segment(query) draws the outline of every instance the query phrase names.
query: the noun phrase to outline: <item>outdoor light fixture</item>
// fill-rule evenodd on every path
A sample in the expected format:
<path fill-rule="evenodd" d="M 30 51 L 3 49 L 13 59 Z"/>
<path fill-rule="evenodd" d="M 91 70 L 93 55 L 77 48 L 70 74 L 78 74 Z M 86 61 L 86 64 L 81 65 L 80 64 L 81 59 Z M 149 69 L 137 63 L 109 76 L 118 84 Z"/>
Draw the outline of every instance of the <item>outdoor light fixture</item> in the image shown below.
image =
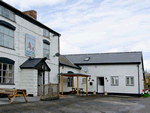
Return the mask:
<path fill-rule="evenodd" d="M 59 57 L 60 55 L 60 53 L 54 53 L 56 54 L 52 57 Z"/>

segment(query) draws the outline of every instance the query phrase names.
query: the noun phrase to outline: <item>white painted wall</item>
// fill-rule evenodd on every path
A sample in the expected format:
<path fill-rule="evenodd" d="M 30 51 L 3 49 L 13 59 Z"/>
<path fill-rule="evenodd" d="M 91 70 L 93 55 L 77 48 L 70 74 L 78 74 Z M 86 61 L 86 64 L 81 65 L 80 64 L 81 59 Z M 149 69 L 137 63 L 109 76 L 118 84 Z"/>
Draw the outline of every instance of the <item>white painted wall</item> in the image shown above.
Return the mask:
<path fill-rule="evenodd" d="M 91 80 L 87 82 L 94 82 L 93 83 L 93 85 L 89 85 L 89 83 L 88 84 L 88 91 L 91 92 L 96 91 L 97 93 L 97 77 L 104 77 L 104 89 L 109 93 L 127 93 L 138 94 L 138 68 L 136 64 L 128 64 L 124 65 L 86 65 L 87 68 L 88 66 L 88 72 L 86 73 L 82 70 L 75 70 L 72 72 L 78 72 L 84 74 L 91 75 Z M 126 86 L 126 76 L 134 76 L 134 86 Z M 119 85 L 117 86 L 112 86 L 111 83 L 111 76 L 119 76 Z M 143 80 L 142 69 L 141 64 L 140 66 L 140 93 L 141 93 L 143 88 L 144 88 Z M 86 91 L 86 85 L 84 84 L 82 84 L 82 78 L 79 78 L 79 86 L 80 88 L 84 88 L 84 91 Z M 65 69 L 61 69 L 61 72 L 65 72 L 64 73 L 71 69 L 67 67 L 63 68 Z M 64 91 L 68 91 L 66 85 L 64 88 Z M 76 77 L 74 80 L 75 80 L 75 86 L 77 85 L 76 81 Z M 79 67 L 83 67 L 85 66 L 81 66 Z M 105 79 L 107 76 L 107 80 Z M 108 79 L 108 83 L 107 81 Z M 92 81 L 93 80 L 95 81 Z"/>
<path fill-rule="evenodd" d="M 79 69 L 77 69 L 65 66 L 61 66 L 60 69 L 60 73 L 68 73 L 68 71 L 71 71 L 75 73 L 79 73 Z M 64 92 L 68 92 L 72 91 L 72 87 L 68 87 L 68 77 L 65 77 L 64 75 L 63 80 L 63 90 Z M 61 91 L 61 76 L 60 78 L 60 93 Z M 78 82 L 76 80 L 76 77 L 74 77 L 74 82 Z M 76 85 L 73 86 L 76 87 Z"/>
<path fill-rule="evenodd" d="M 16 20 L 16 22 L 14 22 L 2 16 L 0 16 L 0 20 L 3 20 L 15 26 L 16 28 L 15 32 L 14 33 L 14 50 L 3 47 L 0 46 L 0 57 L 4 57 L 9 58 L 15 61 L 14 79 L 14 83 L 15 85 L 0 85 L 1 88 L 20 88 L 27 89 L 27 92 L 32 93 L 36 96 L 38 94 L 34 91 L 38 89 L 37 88 L 36 82 L 34 82 L 34 90 L 29 88 L 28 89 L 28 84 L 25 84 L 28 82 L 25 82 L 26 80 L 34 77 L 37 76 L 37 71 L 33 70 L 21 70 L 19 66 L 26 61 L 29 57 L 25 55 L 25 35 L 28 34 L 29 34 L 35 37 L 36 39 L 36 52 L 35 58 L 43 58 L 43 39 L 45 39 L 49 41 L 50 43 L 50 58 L 46 60 L 46 62 L 51 69 L 51 71 L 50 73 L 46 72 L 45 83 L 49 83 L 47 82 L 49 81 L 53 83 L 58 83 L 58 78 L 57 80 L 58 74 L 58 57 L 53 57 L 58 51 L 58 36 L 52 37 L 49 39 L 43 36 L 43 28 L 41 28 L 20 17 L 16 15 L 15 14 Z M 22 77 L 23 79 L 25 75 L 25 79 L 23 81 Z M 26 75 L 29 74 L 28 76 Z M 49 78 L 50 80 L 47 79 Z"/>

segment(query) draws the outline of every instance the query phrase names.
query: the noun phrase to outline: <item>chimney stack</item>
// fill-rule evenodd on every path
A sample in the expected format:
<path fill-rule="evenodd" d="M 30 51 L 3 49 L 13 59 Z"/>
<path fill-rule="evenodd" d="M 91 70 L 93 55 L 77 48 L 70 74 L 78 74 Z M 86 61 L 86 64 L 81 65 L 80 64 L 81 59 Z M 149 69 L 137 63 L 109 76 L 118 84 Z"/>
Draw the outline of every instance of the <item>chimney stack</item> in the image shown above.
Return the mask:
<path fill-rule="evenodd" d="M 28 11 L 24 11 L 23 13 L 35 19 L 36 21 L 37 19 L 37 12 L 34 10 L 30 10 Z"/>

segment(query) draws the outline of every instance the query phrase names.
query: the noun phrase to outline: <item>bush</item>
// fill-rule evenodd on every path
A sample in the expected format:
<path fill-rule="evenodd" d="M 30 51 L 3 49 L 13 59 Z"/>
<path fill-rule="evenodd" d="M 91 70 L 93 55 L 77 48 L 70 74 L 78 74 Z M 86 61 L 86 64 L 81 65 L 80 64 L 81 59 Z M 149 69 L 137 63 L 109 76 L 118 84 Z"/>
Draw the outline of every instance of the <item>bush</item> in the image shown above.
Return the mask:
<path fill-rule="evenodd" d="M 146 93 L 148 94 L 141 94 L 141 97 L 146 97 L 144 98 L 150 97 L 150 94 Z"/>

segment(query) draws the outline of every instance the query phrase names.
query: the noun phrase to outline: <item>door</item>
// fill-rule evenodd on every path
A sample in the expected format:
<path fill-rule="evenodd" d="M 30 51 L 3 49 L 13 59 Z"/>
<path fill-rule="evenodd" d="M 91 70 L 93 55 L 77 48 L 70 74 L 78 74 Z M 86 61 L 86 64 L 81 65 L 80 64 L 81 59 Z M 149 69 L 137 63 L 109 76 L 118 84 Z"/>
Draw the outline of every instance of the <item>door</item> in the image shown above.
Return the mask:
<path fill-rule="evenodd" d="M 97 81 L 98 93 L 104 93 L 104 77 L 97 77 Z"/>
<path fill-rule="evenodd" d="M 44 71 L 38 71 L 38 95 L 40 95 L 40 86 L 41 84 L 45 84 L 45 78 L 44 80 L 45 75 L 44 77 Z"/>

